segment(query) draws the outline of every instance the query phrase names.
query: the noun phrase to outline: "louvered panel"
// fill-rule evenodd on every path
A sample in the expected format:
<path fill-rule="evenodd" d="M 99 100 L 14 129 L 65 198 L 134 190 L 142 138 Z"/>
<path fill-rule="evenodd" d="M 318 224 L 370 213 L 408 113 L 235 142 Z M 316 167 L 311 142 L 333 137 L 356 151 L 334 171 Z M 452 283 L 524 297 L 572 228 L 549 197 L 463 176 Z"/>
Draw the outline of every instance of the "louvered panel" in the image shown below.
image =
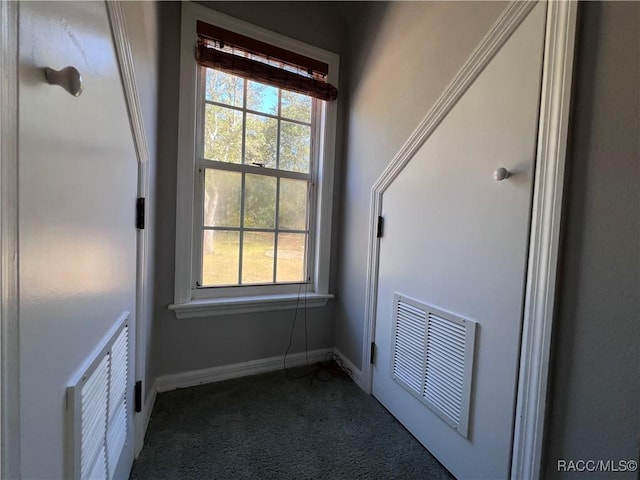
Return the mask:
<path fill-rule="evenodd" d="M 392 374 L 395 379 L 400 381 L 403 386 L 417 395 L 421 392 L 423 383 L 424 353 L 424 338 L 426 330 L 426 312 L 408 303 L 399 301 L 394 303 L 393 342 L 393 367 Z"/>
<path fill-rule="evenodd" d="M 458 357 L 464 357 L 464 345 L 465 341 L 464 337 L 460 338 L 452 335 L 448 335 L 447 332 L 434 332 L 429 329 L 428 334 L 429 344 L 431 349 L 437 350 L 442 353 L 452 355 Z"/>
<path fill-rule="evenodd" d="M 435 368 L 429 368 L 429 360 L 427 360 L 427 371 L 425 375 L 426 380 L 425 385 L 425 395 L 428 391 L 428 387 L 431 387 L 439 385 L 452 395 L 455 398 L 459 398 L 462 394 L 463 391 L 462 384 L 463 377 L 459 378 L 453 378 L 445 373 L 447 368 L 439 365 Z"/>
<path fill-rule="evenodd" d="M 449 412 L 449 414 L 456 423 L 459 421 L 461 402 L 461 394 L 453 389 L 439 378 L 431 375 L 425 384 L 425 391 L 424 389 L 425 398 L 443 410 Z"/>
<path fill-rule="evenodd" d="M 109 472 L 115 472 L 120 456 L 126 442 L 127 430 L 127 406 L 126 401 L 122 400 L 116 407 L 110 423 L 107 440 L 109 468 Z"/>
<path fill-rule="evenodd" d="M 128 369 L 128 328 L 125 327 L 120 334 L 114 343 L 111 354 L 111 370 L 110 393 L 110 417 L 113 417 L 113 412 L 116 407 L 125 397 L 126 393 Z"/>
<path fill-rule="evenodd" d="M 107 418 L 107 390 L 108 368 L 108 359 L 105 355 L 94 371 L 86 380 L 81 390 L 81 432 L 82 440 L 81 461 L 83 478 L 88 478 L 89 473 L 93 470 L 95 464 L 100 461 L 101 448 L 106 434 Z"/>
<path fill-rule="evenodd" d="M 427 359 L 426 364 L 424 398 L 445 415 L 453 426 L 460 425 L 462 404 L 462 395 L 464 391 L 464 373 L 465 367 L 466 331 L 465 326 L 431 313 L 428 318 L 427 335 Z"/>
<path fill-rule="evenodd" d="M 398 294 L 394 294 L 393 342 L 392 349 L 392 378 L 405 388 L 466 438 L 468 432 L 471 380 L 473 369 L 473 355 L 475 340 L 475 323 Z"/>
<path fill-rule="evenodd" d="M 112 479 L 126 443 L 129 429 L 128 421 L 130 414 L 127 392 L 129 383 L 129 332 L 128 313 L 125 313 L 118 321 L 78 372 L 67 390 L 67 406 L 69 419 L 67 460 L 69 472 L 67 478 L 88 479 Z"/>
<path fill-rule="evenodd" d="M 106 452 L 104 446 L 105 445 L 101 445 L 99 455 L 92 469 L 87 474 L 82 476 L 83 479 L 100 480 L 107 480 L 106 459 Z"/>
<path fill-rule="evenodd" d="M 451 422 L 449 423 L 458 424 L 460 420 L 460 401 L 459 394 L 454 393 L 445 386 L 431 378 L 427 383 L 425 389 L 424 398 L 446 415 Z"/>
<path fill-rule="evenodd" d="M 128 373 L 128 326 L 125 327 L 114 342 L 111 353 L 111 370 L 108 435 L 107 439 L 109 466 L 109 471 L 114 472 L 126 440 L 128 426 L 127 421 L 128 417 L 127 412 L 128 405 L 126 396 Z"/>
<path fill-rule="evenodd" d="M 434 349 L 430 351 L 429 361 L 435 366 L 445 370 L 447 370 L 447 378 L 451 378 L 452 383 L 456 384 L 463 381 L 464 375 L 464 368 L 460 368 L 459 364 L 452 365 L 447 362 L 447 353 L 446 351 Z"/>

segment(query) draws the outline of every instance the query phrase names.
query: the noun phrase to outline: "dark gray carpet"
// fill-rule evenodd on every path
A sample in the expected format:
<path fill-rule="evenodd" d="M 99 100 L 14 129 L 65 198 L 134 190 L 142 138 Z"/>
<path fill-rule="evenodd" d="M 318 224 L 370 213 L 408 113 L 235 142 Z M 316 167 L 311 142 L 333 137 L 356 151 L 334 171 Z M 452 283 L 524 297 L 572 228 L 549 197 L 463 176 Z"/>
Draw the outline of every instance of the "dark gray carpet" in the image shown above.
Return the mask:
<path fill-rule="evenodd" d="M 144 449 L 132 468 L 131 479 L 447 479 L 453 478 L 374 398 L 365 394 L 349 379 L 315 366 L 289 370 L 289 374 L 299 376 L 316 368 L 315 374 L 299 379 L 291 379 L 282 371 L 158 394 L 146 437 Z"/>

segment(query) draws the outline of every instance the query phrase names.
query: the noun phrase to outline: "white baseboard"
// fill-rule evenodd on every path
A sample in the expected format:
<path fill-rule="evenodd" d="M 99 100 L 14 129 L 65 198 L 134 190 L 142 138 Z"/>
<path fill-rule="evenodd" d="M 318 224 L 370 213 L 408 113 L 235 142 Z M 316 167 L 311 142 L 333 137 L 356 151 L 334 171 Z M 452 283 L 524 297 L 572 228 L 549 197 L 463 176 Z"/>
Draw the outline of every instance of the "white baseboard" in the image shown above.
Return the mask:
<path fill-rule="evenodd" d="M 157 378 L 155 383 L 157 392 L 162 392 L 230 379 L 283 369 L 284 356 L 268 358 L 198 370 L 184 372 L 177 374 L 165 375 Z M 286 360 L 287 368 L 306 365 L 307 357 L 310 364 L 325 360 L 328 353 L 334 351 L 333 349 L 320 349 L 305 353 L 305 352 L 287 355 Z"/>
<path fill-rule="evenodd" d="M 154 407 L 158 392 L 156 386 L 156 381 L 154 381 L 147 395 L 147 399 L 143 406 L 143 410 L 136 417 L 136 432 L 134 457 L 137 459 L 144 445 L 144 440 L 150 419 Z"/>
<path fill-rule="evenodd" d="M 342 361 L 343 365 L 351 371 L 351 379 L 362 389 L 366 391 L 363 385 L 362 371 L 355 366 L 343 353 L 336 348 L 334 348 L 333 353 Z"/>

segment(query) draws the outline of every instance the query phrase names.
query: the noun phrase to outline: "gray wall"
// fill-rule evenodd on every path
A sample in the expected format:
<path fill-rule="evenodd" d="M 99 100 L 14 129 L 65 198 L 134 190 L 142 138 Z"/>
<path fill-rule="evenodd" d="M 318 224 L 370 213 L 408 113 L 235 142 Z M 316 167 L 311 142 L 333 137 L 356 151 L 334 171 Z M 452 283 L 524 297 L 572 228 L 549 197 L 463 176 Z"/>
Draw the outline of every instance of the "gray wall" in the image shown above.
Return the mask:
<path fill-rule="evenodd" d="M 358 2 L 345 6 L 342 11 L 350 21 L 348 36 L 349 51 L 345 61 L 349 82 L 349 115 L 342 183 L 342 207 L 338 289 L 336 316 L 336 347 L 357 366 L 361 367 L 366 283 L 370 201 L 370 189 L 376 181 L 505 7 L 505 3 L 487 2 L 397 2 L 388 4 L 376 3 L 364 10 Z"/>
<path fill-rule="evenodd" d="M 158 153 L 157 189 L 156 232 L 155 266 L 156 272 L 153 343 L 153 372 L 148 376 L 153 377 L 283 355 L 287 347 L 295 310 L 250 314 L 219 316 L 210 318 L 179 320 L 166 307 L 173 302 L 175 229 L 177 136 L 179 73 L 180 4 L 172 2 L 160 2 L 160 28 L 162 56 L 160 63 Z M 344 39 L 344 27 L 333 2 L 208 2 L 206 4 L 222 12 L 331 51 L 342 54 Z M 325 308 L 311 309 L 307 312 L 309 350 L 334 347 L 334 307 L 331 301 Z M 304 351 L 305 345 L 303 315 L 299 314 L 291 353 Z M 345 107 L 341 106 L 338 122 L 338 133 L 343 131 L 342 113 Z M 329 289 L 335 292 L 335 272 Z M 340 153 L 342 138 L 339 134 L 337 141 Z M 337 157 L 337 169 L 340 170 L 340 156 Z"/>
<path fill-rule="evenodd" d="M 640 153 L 639 139 L 640 123 L 640 3 L 587 2 L 582 5 L 582 17 L 577 62 L 571 143 L 568 160 L 570 178 L 567 183 L 563 256 L 561 263 L 559 306 L 552 343 L 555 353 L 547 443 L 546 478 L 570 478 L 580 474 L 556 474 L 558 459 L 638 460 L 640 447 Z M 636 474 L 617 474 L 615 478 L 639 478 Z"/>

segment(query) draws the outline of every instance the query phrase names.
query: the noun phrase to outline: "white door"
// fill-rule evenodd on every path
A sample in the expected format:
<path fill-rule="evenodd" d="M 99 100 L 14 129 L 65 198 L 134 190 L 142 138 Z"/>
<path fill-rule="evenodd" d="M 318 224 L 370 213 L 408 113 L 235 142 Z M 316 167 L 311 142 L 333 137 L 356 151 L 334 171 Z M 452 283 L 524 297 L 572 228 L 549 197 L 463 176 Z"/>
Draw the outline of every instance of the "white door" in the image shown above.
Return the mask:
<path fill-rule="evenodd" d="M 65 395 L 70 380 L 83 366 L 113 325 L 126 312 L 130 312 L 129 346 L 135 345 L 136 232 L 134 218 L 137 181 L 137 161 L 105 3 L 101 2 L 20 2 L 19 7 L 19 167 L 20 390 L 21 478 L 70 478 L 63 461 L 68 447 Z M 43 68 L 60 69 L 71 65 L 76 67 L 84 79 L 84 92 L 75 98 L 60 87 L 47 84 Z M 133 435 L 132 408 L 128 408 L 127 442 L 118 466 L 110 471 L 118 478 L 127 477 L 133 460 Z M 133 355 L 129 355 L 129 406 L 133 397 Z"/>
<path fill-rule="evenodd" d="M 505 478 L 509 477 L 520 342 L 541 77 L 546 5 L 541 3 L 534 8 L 383 195 L 382 210 L 385 223 L 380 248 L 375 337 L 376 350 L 373 377 L 373 394 L 456 478 Z M 501 166 L 512 174 L 500 182 L 492 177 Z M 400 295 L 401 315 L 394 321 L 394 294 Z M 475 341 L 466 326 L 475 324 Z M 431 311 L 433 331 L 427 330 Z M 464 334 L 473 342 L 465 344 Z"/>

